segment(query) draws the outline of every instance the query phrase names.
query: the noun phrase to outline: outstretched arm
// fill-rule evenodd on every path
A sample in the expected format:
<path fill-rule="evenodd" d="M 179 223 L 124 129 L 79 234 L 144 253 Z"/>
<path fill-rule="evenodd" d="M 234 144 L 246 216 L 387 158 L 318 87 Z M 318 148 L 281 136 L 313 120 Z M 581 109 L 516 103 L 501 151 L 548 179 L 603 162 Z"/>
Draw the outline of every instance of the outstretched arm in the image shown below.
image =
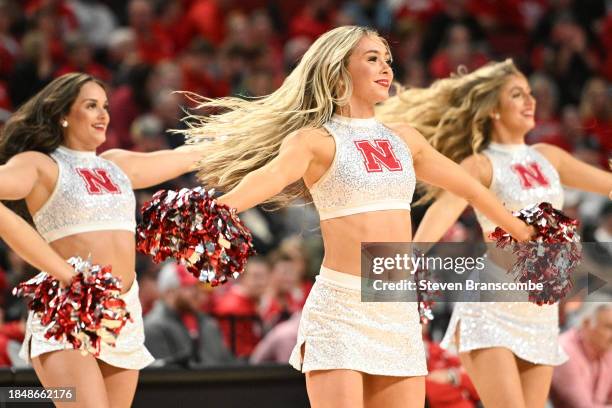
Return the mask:
<path fill-rule="evenodd" d="M 461 167 L 435 150 L 417 131 L 404 125 L 400 133 L 409 145 L 413 153 L 415 171 L 417 176 L 420 180 L 444 189 L 464 199 L 471 205 L 479 210 L 495 223 L 503 228 L 519 241 L 528 241 L 533 233 L 532 229 L 509 212 L 490 191 Z"/>
<path fill-rule="evenodd" d="M 278 194 L 286 187 L 302 178 L 306 172 L 313 157 L 309 142 L 309 130 L 300 130 L 287 137 L 282 144 L 278 156 L 262 167 L 247 174 L 238 185 L 226 194 L 220 197 L 218 201 L 236 209 L 241 212 L 253 207 Z"/>
<path fill-rule="evenodd" d="M 468 205 L 466 200 L 447 191 L 444 191 L 427 210 L 414 236 L 413 241 L 423 243 L 434 243 L 439 241 L 453 224 L 455 223 Z"/>
<path fill-rule="evenodd" d="M 468 205 L 467 201 L 461 197 L 447 191 L 443 191 L 440 195 L 428 209 L 415 234 L 414 239 L 415 242 L 432 243 L 438 242 L 441 238 L 457 220 Z M 488 159 L 481 155 L 472 155 L 464 160 L 460 165 L 464 169 L 473 177 L 486 187 L 490 184 L 491 174 L 491 167 Z"/>
<path fill-rule="evenodd" d="M 561 183 L 566 186 L 586 191 L 597 193 L 608 196 L 612 199 L 612 173 L 597 168 L 580 161 L 564 150 L 556 146 L 545 144 L 537 144 L 533 146 L 550 160 L 559 173 Z"/>
<path fill-rule="evenodd" d="M 53 250 L 31 226 L 20 217 L 0 203 L 0 238 L 20 256 L 26 261 L 38 269 L 45 271 L 64 283 L 69 283 L 74 273 L 73 268 Z"/>
<path fill-rule="evenodd" d="M 135 152 L 118 149 L 111 149 L 101 154 L 102 157 L 115 163 L 124 171 L 130 180 L 134 189 L 138 189 L 147 188 L 175 178 L 194 170 L 196 164 L 204 155 L 203 149 L 194 149 L 193 146 L 182 146 L 172 150 L 163 150 L 149 153 Z"/>

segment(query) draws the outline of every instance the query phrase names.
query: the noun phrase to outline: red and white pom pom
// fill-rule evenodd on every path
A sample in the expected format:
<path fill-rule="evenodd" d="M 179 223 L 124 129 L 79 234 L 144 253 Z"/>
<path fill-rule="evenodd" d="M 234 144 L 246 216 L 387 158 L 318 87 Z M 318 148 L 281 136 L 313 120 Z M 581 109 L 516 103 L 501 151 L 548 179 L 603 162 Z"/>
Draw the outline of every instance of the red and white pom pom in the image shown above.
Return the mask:
<path fill-rule="evenodd" d="M 243 272 L 248 257 L 254 253 L 251 233 L 241 222 L 234 209 L 219 203 L 214 199 L 214 190 L 206 191 L 202 186 L 193 189 L 169 190 L 160 190 L 142 207 L 142 219 L 137 228 L 137 251 L 153 256 L 154 262 L 160 262 L 170 257 L 175 259 L 202 282 L 210 282 L 212 286 L 225 283 L 230 277 L 236 278 Z"/>
<path fill-rule="evenodd" d="M 45 337 L 68 342 L 76 349 L 98 356 L 103 342 L 113 347 L 120 332 L 130 318 L 125 302 L 120 298 L 122 284 L 119 278 L 112 276 L 110 266 L 101 267 L 78 257 L 74 257 L 67 260 L 74 268 L 76 273 L 69 286 L 62 288 L 57 279 L 44 272 L 25 282 L 19 284 L 13 291 L 14 296 L 29 298 L 28 307 L 40 317 L 41 323 L 45 327 Z"/>
<path fill-rule="evenodd" d="M 534 241 L 519 243 L 501 228 L 497 227 L 490 237 L 496 241 L 498 247 L 511 249 L 518 257 L 510 272 L 520 282 L 525 283 L 529 281 L 543 284 L 543 291 L 530 291 L 529 300 L 540 305 L 554 303 L 565 297 L 572 287 L 571 273 L 575 270 L 581 259 L 580 237 L 577 231 L 578 221 L 568 217 L 560 211 L 553 208 L 550 203 L 542 203 L 517 211 L 515 215 L 529 225 L 534 226 L 537 231 Z"/>

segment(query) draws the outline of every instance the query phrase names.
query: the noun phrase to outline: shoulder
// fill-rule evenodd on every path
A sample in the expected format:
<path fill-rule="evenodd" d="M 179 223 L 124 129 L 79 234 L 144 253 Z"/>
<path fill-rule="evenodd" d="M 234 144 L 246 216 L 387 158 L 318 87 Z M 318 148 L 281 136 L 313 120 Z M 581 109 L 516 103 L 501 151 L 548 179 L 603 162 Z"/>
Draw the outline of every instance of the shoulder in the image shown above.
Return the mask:
<path fill-rule="evenodd" d="M 383 122 L 383 125 L 389 129 L 395 134 L 403 140 L 408 146 L 413 154 L 418 154 L 425 146 L 429 146 L 428 142 L 425 138 L 418 130 L 411 126 L 405 123 L 401 122 Z"/>
<path fill-rule="evenodd" d="M 18 154 L 12 157 L 8 162 L 25 163 L 35 164 L 44 163 L 52 163 L 53 159 L 48 155 L 40 152 L 34 151 L 27 151 Z"/>
<path fill-rule="evenodd" d="M 98 157 L 108 161 L 115 162 L 124 158 L 134 153 L 126 150 L 120 149 L 110 149 L 101 153 Z"/>
<path fill-rule="evenodd" d="M 281 146 L 281 150 L 293 148 L 310 151 L 314 149 L 321 138 L 328 136 L 328 133 L 322 128 L 316 128 L 308 127 L 299 129 L 289 134 L 283 141 Z"/>
<path fill-rule="evenodd" d="M 542 155 L 556 167 L 563 156 L 569 154 L 564 150 L 554 145 L 543 143 L 538 143 L 530 146 L 533 149 Z"/>
<path fill-rule="evenodd" d="M 41 169 L 44 170 L 49 168 L 49 166 L 55 166 L 54 160 L 48 155 L 40 152 L 34 151 L 27 151 L 18 154 L 14 156 L 7 162 L 7 166 L 15 166 L 21 168 L 33 167 L 37 169 Z"/>
<path fill-rule="evenodd" d="M 299 143 L 304 144 L 311 143 L 314 139 L 322 137 L 329 135 L 324 128 L 306 127 L 297 130 L 291 133 L 285 138 L 285 142 L 294 143 Z"/>
<path fill-rule="evenodd" d="M 485 154 L 481 153 L 476 153 L 469 156 L 464 159 L 459 163 L 461 167 L 467 171 L 471 176 L 479 180 L 483 185 L 488 186 L 490 185 L 493 171 L 492 168 L 492 164 L 489 158 Z"/>
<path fill-rule="evenodd" d="M 467 170 L 484 169 L 491 167 L 491 162 L 489 158 L 485 154 L 481 153 L 476 153 L 467 157 L 460 162 L 460 165 Z"/>

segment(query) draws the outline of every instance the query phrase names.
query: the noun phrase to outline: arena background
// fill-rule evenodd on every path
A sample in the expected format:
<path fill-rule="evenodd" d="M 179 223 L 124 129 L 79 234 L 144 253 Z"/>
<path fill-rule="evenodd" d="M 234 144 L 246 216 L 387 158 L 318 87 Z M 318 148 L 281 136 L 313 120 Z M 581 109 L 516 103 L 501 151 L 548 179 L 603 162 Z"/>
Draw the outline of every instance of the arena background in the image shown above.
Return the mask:
<path fill-rule="evenodd" d="M 528 142 L 552 142 L 592 165 L 604 166 L 612 151 L 612 0 L 355 0 L 351 1 L 179 0 L 96 1 L 92 0 L 0 0 L 0 125 L 21 104 L 57 76 L 72 71 L 84 71 L 108 83 L 111 123 L 102 151 L 111 148 L 151 151 L 179 146 L 183 140 L 167 130 L 181 128 L 182 109 L 189 109 L 188 101 L 173 90 L 185 90 L 209 97 L 266 95 L 276 89 L 314 39 L 334 26 L 353 24 L 373 26 L 391 43 L 396 80 L 404 86 L 425 86 L 464 65 L 470 71 L 490 61 L 512 58 L 529 78 L 537 102 L 536 127 L 528 136 Z M 169 292 L 192 298 L 196 289 L 200 322 L 228 353 L 219 350 L 209 355 L 194 322 L 186 318 L 181 320 L 193 341 L 187 354 L 168 348 L 170 355 L 142 372 L 134 406 L 302 407 L 308 404 L 302 375 L 283 363 L 282 351 L 294 339 L 300 309 L 323 256 L 316 212 L 309 204 L 270 213 L 259 208 L 249 211 L 242 217 L 254 232 L 257 251 L 266 258 L 253 267 L 252 279 L 212 290 L 190 285 L 174 264 L 160 275 L 161 266 L 152 264 L 146 257 L 138 257 L 137 272 L 145 315 Z M 11 287 L 36 273 L 0 242 L 0 386 L 38 384 L 34 374 L 16 355 L 23 335 L 24 304 L 10 295 Z M 612 236 L 612 208 L 607 198 L 567 190 L 565 212 L 580 220 L 584 241 L 610 241 Z M 450 241 L 480 242 L 481 232 L 470 209 L 443 239 Z M 438 304 L 434 323 L 427 330 L 435 346 L 450 316 L 451 304 Z M 562 331 L 574 326 L 583 299 L 578 296 L 561 304 Z M 194 177 L 185 177 L 162 187 L 173 188 L 198 185 Z M 136 192 L 140 204 L 156 189 Z M 415 229 L 425 208 L 413 210 Z M 612 287 L 607 281 L 601 298 L 608 301 Z M 156 336 L 152 335 L 147 345 L 162 350 Z M 436 388 L 428 387 L 428 398 L 436 401 Z M 149 324 L 148 333 L 155 333 L 155 324 Z M 612 254 L 603 252 L 609 263 Z M 266 344 L 259 344 L 269 334 Z"/>

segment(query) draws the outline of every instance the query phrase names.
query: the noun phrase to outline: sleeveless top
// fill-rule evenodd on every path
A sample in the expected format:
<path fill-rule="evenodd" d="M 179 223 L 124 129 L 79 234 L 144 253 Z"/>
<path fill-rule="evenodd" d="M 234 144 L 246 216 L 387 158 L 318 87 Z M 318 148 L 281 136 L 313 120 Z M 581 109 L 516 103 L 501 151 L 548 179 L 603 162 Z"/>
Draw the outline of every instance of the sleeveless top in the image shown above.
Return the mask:
<path fill-rule="evenodd" d="M 335 141 L 335 154 L 331 165 L 324 175 L 309 189 L 321 220 L 367 212 L 394 209 L 410 209 L 416 182 L 411 152 L 405 142 L 388 128 L 374 118 L 358 119 L 335 115 L 324 126 Z"/>
<path fill-rule="evenodd" d="M 48 200 L 32 217 L 38 231 L 48 243 L 70 235 L 86 232 L 104 230 L 120 230 L 135 231 L 135 198 L 130 181 L 120 168 L 112 162 L 96 156 L 95 152 L 76 151 L 60 146 L 50 155 L 58 165 L 58 178 L 54 189 Z"/>
<path fill-rule="evenodd" d="M 492 180 L 489 188 L 509 210 L 516 211 L 531 205 L 547 202 L 551 203 L 555 209 L 562 209 L 563 203 L 563 190 L 558 173 L 551 163 L 540 153 L 534 148 L 524 144 L 500 144 L 492 142 L 482 153 L 489 158 L 492 168 Z M 483 231 L 487 232 L 495 230 L 496 225 L 477 210 L 474 210 Z"/>

